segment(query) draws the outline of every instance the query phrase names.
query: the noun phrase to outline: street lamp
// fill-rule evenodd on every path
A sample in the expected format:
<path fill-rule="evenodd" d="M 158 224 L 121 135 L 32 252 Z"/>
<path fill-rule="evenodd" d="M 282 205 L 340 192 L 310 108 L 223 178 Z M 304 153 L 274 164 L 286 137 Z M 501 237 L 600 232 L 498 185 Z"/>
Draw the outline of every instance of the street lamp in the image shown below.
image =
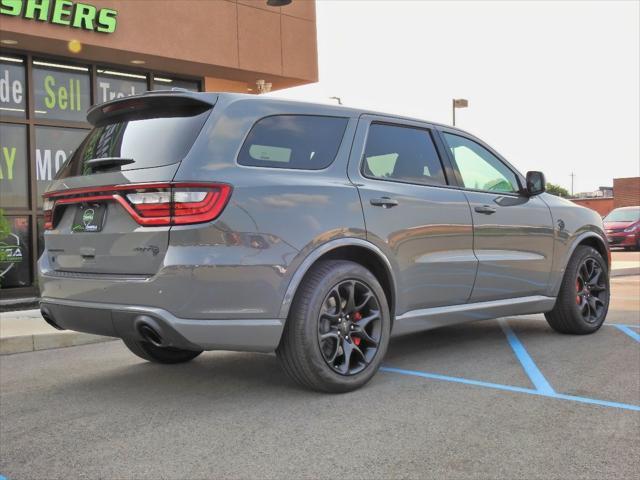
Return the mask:
<path fill-rule="evenodd" d="M 452 108 L 453 126 L 457 125 L 456 124 L 456 108 L 467 108 L 469 103 L 467 99 L 452 99 Z"/>
<path fill-rule="evenodd" d="M 335 96 L 331 96 L 330 98 L 329 96 L 329 99 L 336 100 L 339 105 L 342 105 L 342 102 L 340 97 Z"/>

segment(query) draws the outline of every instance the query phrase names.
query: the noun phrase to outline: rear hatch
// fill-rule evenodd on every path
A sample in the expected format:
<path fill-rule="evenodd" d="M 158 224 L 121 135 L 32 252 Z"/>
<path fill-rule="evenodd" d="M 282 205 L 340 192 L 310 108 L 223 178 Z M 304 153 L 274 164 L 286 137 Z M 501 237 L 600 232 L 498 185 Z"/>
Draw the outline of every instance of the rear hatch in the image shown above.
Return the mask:
<path fill-rule="evenodd" d="M 89 111 L 88 119 L 95 126 L 61 170 L 45 195 L 45 253 L 53 270 L 64 272 L 125 275 L 148 275 L 156 273 L 161 266 L 168 246 L 169 231 L 177 211 L 173 202 L 176 198 L 183 202 L 180 212 L 202 214 L 203 200 L 210 201 L 212 195 L 221 195 L 220 189 L 200 188 L 197 184 L 175 185 L 171 182 L 182 160 L 187 157 L 212 110 L 216 97 L 171 93 L 131 97 L 97 106 Z"/>

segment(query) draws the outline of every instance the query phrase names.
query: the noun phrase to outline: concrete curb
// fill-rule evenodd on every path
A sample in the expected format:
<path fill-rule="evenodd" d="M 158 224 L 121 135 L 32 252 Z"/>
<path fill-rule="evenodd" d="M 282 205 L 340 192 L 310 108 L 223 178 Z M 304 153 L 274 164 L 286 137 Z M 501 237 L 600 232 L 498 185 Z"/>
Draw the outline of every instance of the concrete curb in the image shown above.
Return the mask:
<path fill-rule="evenodd" d="M 631 276 L 633 276 L 640 275 L 640 267 L 630 267 L 628 268 L 621 268 L 615 269 L 611 271 L 610 277 Z"/>
<path fill-rule="evenodd" d="M 117 340 L 116 338 L 71 331 L 12 336 L 0 338 L 0 355 L 6 355 L 59 348 L 112 341 Z"/>

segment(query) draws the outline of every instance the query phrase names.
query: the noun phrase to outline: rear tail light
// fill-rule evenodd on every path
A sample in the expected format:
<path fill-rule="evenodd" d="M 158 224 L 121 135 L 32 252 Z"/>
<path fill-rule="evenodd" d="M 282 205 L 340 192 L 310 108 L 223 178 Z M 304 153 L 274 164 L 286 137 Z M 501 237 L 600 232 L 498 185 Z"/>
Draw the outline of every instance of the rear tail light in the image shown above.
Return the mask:
<path fill-rule="evenodd" d="M 53 215 L 54 201 L 49 198 L 44 198 L 43 204 L 44 218 L 44 230 L 51 230 L 53 227 Z"/>
<path fill-rule="evenodd" d="M 212 221 L 222 213 L 231 194 L 232 187 L 225 184 L 199 183 L 164 183 L 160 184 L 129 185 L 51 192 L 46 194 L 44 206 L 45 214 L 45 229 L 53 229 L 55 221 L 55 208 L 61 205 L 75 204 L 90 201 L 116 201 L 127 211 L 138 224 L 145 226 L 185 225 Z"/>

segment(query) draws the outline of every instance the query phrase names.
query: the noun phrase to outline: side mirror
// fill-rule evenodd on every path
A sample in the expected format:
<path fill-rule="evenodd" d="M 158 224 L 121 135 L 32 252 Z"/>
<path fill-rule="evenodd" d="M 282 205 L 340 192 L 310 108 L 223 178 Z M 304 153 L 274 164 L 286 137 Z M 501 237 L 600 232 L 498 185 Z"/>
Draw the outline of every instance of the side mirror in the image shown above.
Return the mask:
<path fill-rule="evenodd" d="M 526 175 L 526 191 L 529 196 L 533 196 L 538 195 L 546 191 L 546 182 L 545 177 L 543 173 L 538 171 L 529 171 Z"/>

